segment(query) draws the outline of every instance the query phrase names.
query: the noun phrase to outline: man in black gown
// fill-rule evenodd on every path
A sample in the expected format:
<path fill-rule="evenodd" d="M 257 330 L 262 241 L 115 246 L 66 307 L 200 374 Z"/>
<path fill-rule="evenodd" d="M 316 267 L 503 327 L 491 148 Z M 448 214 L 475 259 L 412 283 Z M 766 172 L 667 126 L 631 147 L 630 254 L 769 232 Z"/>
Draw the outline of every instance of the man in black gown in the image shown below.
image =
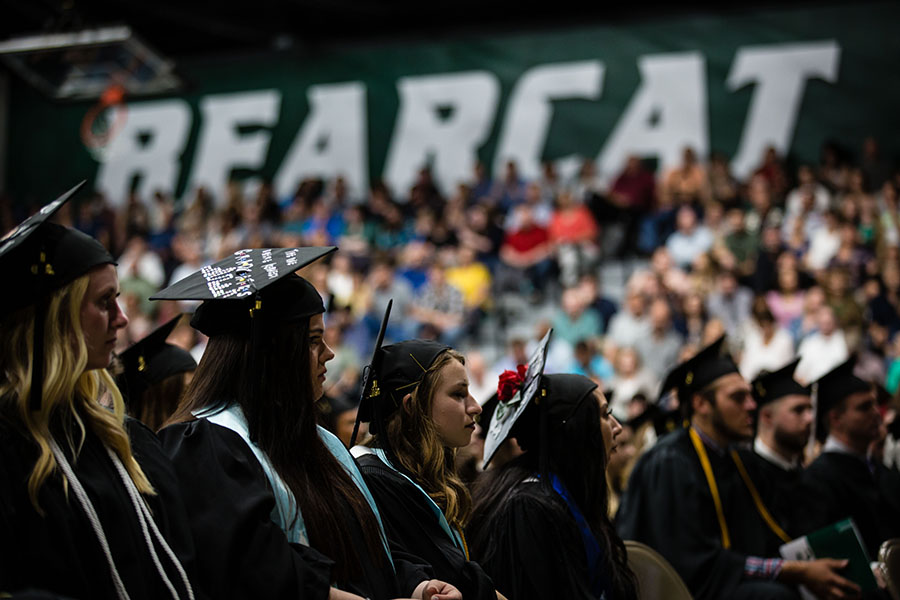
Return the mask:
<path fill-rule="evenodd" d="M 762 514 L 768 511 L 749 492 L 753 482 L 738 471 L 744 467 L 732 445 L 752 438 L 755 403 L 748 383 L 741 377 L 731 357 L 721 352 L 724 336 L 675 369 L 668 376 L 662 390 L 677 389 L 679 403 L 690 426 L 665 436 L 639 460 L 632 474 L 616 518 L 621 537 L 646 543 L 661 553 L 673 565 L 697 600 L 728 598 L 732 600 L 798 598 L 792 584 L 804 583 L 822 598 L 837 598 L 836 588 L 854 592 L 855 586 L 834 572 L 841 563 L 827 559 L 805 562 L 765 558 L 778 537 Z"/>
<path fill-rule="evenodd" d="M 824 517 L 815 513 L 821 504 L 814 501 L 815 495 L 802 481 L 803 453 L 812 432 L 813 408 L 810 387 L 801 385 L 792 376 L 800 359 L 796 359 L 775 372 L 763 372 L 750 383 L 758 409 L 757 433 L 752 452 L 742 453 L 754 474 L 754 481 L 759 481 L 764 501 L 775 519 L 792 539 L 813 531 Z M 769 552 L 777 553 L 778 547 L 773 547 Z"/>
<path fill-rule="evenodd" d="M 806 470 L 805 477 L 820 489 L 826 511 L 824 525 L 852 517 L 862 537 L 870 558 L 876 558 L 879 546 L 887 539 L 900 536 L 900 475 L 896 468 L 888 468 L 870 457 L 869 447 L 878 437 L 881 422 L 872 385 L 853 374 L 854 362 L 852 358 L 822 377 L 817 383 L 817 427 L 826 437 L 822 453 Z"/>

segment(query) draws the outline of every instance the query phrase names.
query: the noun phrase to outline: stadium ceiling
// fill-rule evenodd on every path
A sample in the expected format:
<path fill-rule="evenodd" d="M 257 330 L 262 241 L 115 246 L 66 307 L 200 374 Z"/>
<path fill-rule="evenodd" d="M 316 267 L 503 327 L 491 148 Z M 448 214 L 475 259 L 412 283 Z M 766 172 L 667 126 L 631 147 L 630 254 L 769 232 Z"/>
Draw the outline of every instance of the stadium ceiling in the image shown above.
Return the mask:
<path fill-rule="evenodd" d="M 407 0 L 0 0 L 0 41 L 27 34 L 68 32 L 111 25 L 127 25 L 159 51 L 173 59 L 228 53 L 242 53 L 291 48 L 310 49 L 318 46 L 403 39 L 410 40 L 471 34 L 673 18 L 696 13 L 748 12 L 762 8 L 791 7 L 821 7 L 823 3 L 804 0 L 759 1 L 736 8 L 734 4 L 701 0 L 631 2 L 624 0 L 612 3 L 583 0 L 555 0 L 539 3 L 481 0 L 456 0 L 452 2 L 426 2 Z"/>

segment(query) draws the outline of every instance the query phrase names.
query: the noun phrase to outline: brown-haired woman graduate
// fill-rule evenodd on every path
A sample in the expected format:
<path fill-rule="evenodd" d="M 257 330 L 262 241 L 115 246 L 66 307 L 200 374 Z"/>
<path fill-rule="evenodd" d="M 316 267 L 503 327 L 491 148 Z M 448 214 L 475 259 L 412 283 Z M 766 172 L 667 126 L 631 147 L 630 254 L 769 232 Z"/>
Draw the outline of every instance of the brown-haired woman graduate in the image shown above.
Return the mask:
<path fill-rule="evenodd" d="M 498 391 L 498 403 L 487 436 L 484 462 L 489 463 L 496 448 L 508 437 L 514 437 L 525 453 L 498 468 L 485 471 L 475 485 L 473 515 L 468 528 L 471 554 L 493 579 L 499 592 L 517 600 L 542 600 L 548 598 L 630 600 L 636 598 L 636 580 L 627 565 L 624 545 L 613 528 L 607 515 L 608 495 L 605 471 L 609 454 L 615 450 L 615 438 L 621 430 L 598 386 L 585 376 L 564 374 L 541 375 L 543 361 L 534 361 L 522 380 L 508 371 Z"/>
<path fill-rule="evenodd" d="M 334 435 L 316 425 L 315 401 L 321 396 L 331 350 L 324 341 L 323 301 L 312 285 L 292 272 L 330 253 L 336 248 L 244 249 L 157 294 L 157 298 L 202 300 L 190 323 L 210 339 L 179 410 L 159 434 L 181 480 L 200 557 L 200 579 L 214 598 L 357 598 L 388 599 L 401 595 L 424 599 L 445 600 L 461 598 L 453 587 L 432 579 L 425 569 L 389 551 L 376 507 L 348 450 Z"/>
<path fill-rule="evenodd" d="M 174 472 L 153 434 L 137 421 L 126 419 L 121 395 L 107 370 L 118 331 L 128 323 L 117 302 L 118 281 L 112 257 L 99 242 L 81 232 L 47 222 L 56 210 L 76 192 L 77 187 L 22 224 L 0 244 L 0 264 L 8 285 L 2 299 L 0 377 L 0 597 L 37 594 L 42 597 L 162 599 L 195 597 L 185 568 L 194 552 Z M 100 398 L 107 399 L 112 411 L 101 405 Z"/>
<path fill-rule="evenodd" d="M 377 503 L 391 544 L 424 559 L 434 568 L 436 576 L 455 585 L 468 600 L 496 600 L 497 595 L 492 581 L 476 563 L 470 562 L 463 530 L 471 510 L 471 500 L 468 490 L 455 470 L 455 451 L 470 443 L 481 407 L 469 393 L 464 356 L 449 347 L 433 341 L 409 340 L 377 349 L 372 364 L 372 383 L 365 392 L 358 419 L 368 423 L 373 437 L 366 445 L 353 448 L 363 476 Z"/>

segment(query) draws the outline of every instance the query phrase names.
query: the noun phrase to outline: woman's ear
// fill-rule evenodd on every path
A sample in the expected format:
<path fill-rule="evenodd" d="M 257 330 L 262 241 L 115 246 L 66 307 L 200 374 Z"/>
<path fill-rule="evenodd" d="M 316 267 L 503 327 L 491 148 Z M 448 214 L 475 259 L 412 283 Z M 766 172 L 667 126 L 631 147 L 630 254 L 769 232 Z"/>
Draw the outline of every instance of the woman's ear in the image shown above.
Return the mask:
<path fill-rule="evenodd" d="M 402 404 L 404 409 L 407 413 L 412 413 L 411 406 L 412 395 L 413 394 L 409 393 L 404 396 L 402 400 Z"/>

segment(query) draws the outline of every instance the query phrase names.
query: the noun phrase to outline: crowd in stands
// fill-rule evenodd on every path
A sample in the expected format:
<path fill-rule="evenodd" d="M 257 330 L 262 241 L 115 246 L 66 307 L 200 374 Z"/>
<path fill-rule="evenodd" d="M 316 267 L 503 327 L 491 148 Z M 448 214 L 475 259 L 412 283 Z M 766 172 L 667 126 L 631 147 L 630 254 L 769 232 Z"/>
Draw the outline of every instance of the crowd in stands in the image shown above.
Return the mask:
<path fill-rule="evenodd" d="M 548 161 L 537 180 L 525 180 L 511 161 L 496 178 L 479 162 L 471 179 L 450 190 L 440 190 L 426 167 L 406 194 L 378 183 L 365 193 L 350 191 L 343 178 L 303 180 L 291 197 L 277 197 L 268 182 L 253 188 L 232 180 L 223 199 L 202 188 L 189 190 L 178 200 L 167 190 L 155 190 L 149 198 L 135 193 L 118 204 L 98 192 L 70 208 L 60 220 L 96 237 L 117 256 L 123 306 L 131 321 L 118 340 L 121 350 L 190 304 L 150 303 L 150 294 L 243 247 L 338 245 L 341 251 L 306 274 L 329 304 L 327 335 L 339 367 L 329 372 L 329 395 L 355 397 L 361 366 L 371 348 L 389 298 L 394 307 L 387 339 L 434 338 L 473 355 L 488 384 L 503 370 L 523 361 L 549 325 L 555 330 L 547 372 L 577 372 L 591 377 L 613 392 L 612 411 L 624 420 L 635 395 L 655 400 L 664 372 L 724 332 L 745 379 L 779 367 L 799 354 L 798 379 L 809 383 L 858 351 L 860 367 L 895 397 L 900 386 L 900 170 L 880 153 L 876 139 L 867 138 L 857 158 L 836 143 L 824 143 L 819 164 L 796 164 L 769 148 L 746 181 L 732 176 L 727 157 L 715 153 L 705 160 L 686 147 L 679 167 L 657 173 L 641 157 L 630 156 L 618 174 L 600 175 L 589 159 L 572 180 L 563 180 Z M 617 262 L 629 269 L 623 292 L 612 297 L 603 290 L 602 265 Z M 549 318 L 509 316 L 501 299 L 517 295 L 535 308 L 549 306 Z M 4 231 L 20 220 L 29 208 L 5 198 L 2 214 Z M 203 337 L 185 325 L 176 331 L 184 346 L 202 353 Z"/>

